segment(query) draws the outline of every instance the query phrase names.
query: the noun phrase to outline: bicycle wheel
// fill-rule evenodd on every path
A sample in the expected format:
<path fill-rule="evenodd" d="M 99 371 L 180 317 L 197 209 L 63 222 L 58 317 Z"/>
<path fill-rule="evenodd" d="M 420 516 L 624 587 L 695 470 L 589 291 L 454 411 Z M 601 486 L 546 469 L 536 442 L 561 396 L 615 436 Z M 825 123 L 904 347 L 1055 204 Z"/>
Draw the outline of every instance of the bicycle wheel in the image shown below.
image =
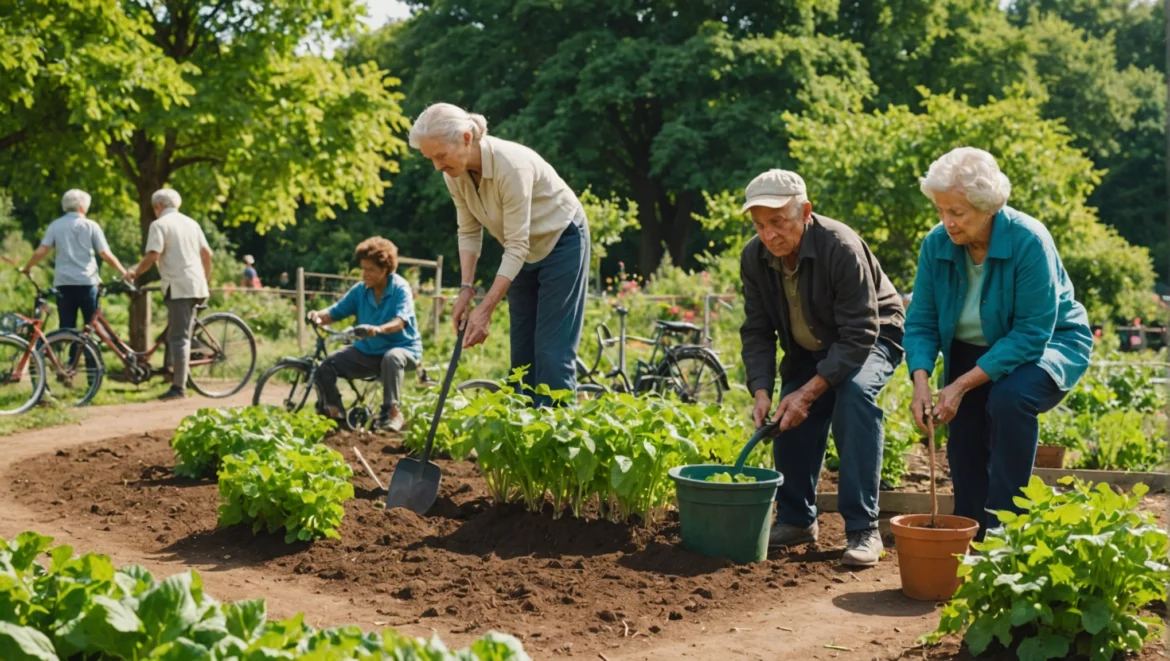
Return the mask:
<path fill-rule="evenodd" d="M 189 382 L 194 389 L 205 396 L 213 398 L 223 398 L 234 394 L 243 388 L 253 373 L 256 361 L 256 343 L 253 333 L 243 320 L 234 314 L 221 312 L 211 314 L 196 321 L 192 335 Z"/>
<path fill-rule="evenodd" d="M 0 335 L 0 415 L 13 415 L 26 412 L 36 405 L 42 397 L 45 385 L 43 356 L 38 352 L 31 349 L 26 341 L 14 335 Z"/>
<path fill-rule="evenodd" d="M 684 403 L 721 404 L 727 381 L 724 368 L 716 356 L 708 350 L 695 348 L 682 350 L 667 355 L 659 365 L 652 387 L 654 391 L 664 394 L 673 393 Z"/>
<path fill-rule="evenodd" d="M 299 412 L 305 405 L 311 392 L 316 392 L 319 401 L 323 401 L 318 384 L 309 385 L 309 373 L 311 368 L 306 362 L 285 360 L 279 362 L 264 372 L 258 380 L 253 394 L 253 405 L 267 404 L 279 407 L 288 412 Z"/>
<path fill-rule="evenodd" d="M 72 329 L 57 329 L 46 336 L 47 342 L 41 342 L 38 350 L 43 355 L 47 378 L 46 389 L 54 398 L 71 406 L 85 406 L 95 397 L 102 384 L 105 373 L 104 361 L 98 348 L 82 334 Z"/>
<path fill-rule="evenodd" d="M 455 390 L 465 394 L 469 400 L 474 399 L 483 392 L 494 393 L 500 391 L 500 386 L 499 382 L 487 379 L 473 379 L 459 383 L 455 386 Z"/>
<path fill-rule="evenodd" d="M 585 383 L 578 384 L 576 390 L 578 402 L 598 399 L 608 392 L 606 388 L 600 384 Z"/>

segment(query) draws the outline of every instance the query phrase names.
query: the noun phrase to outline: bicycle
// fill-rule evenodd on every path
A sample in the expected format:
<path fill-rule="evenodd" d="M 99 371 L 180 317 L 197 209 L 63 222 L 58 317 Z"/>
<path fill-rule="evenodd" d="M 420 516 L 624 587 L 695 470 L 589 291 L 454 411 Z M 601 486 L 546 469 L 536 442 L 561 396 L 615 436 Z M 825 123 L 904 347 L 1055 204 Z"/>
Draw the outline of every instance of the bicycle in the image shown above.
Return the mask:
<path fill-rule="evenodd" d="M 253 332 L 241 318 L 229 312 L 215 312 L 193 320 L 188 378 L 187 382 L 195 390 L 208 398 L 224 398 L 240 392 L 254 373 L 257 355 L 256 342 Z M 166 341 L 169 325 L 157 336 L 153 345 L 144 352 L 135 351 L 118 336 L 105 316 L 100 300 L 110 294 L 138 294 L 145 293 L 130 283 L 120 281 L 99 287 L 99 304 L 92 319 L 79 334 L 82 340 L 96 353 L 96 384 L 80 404 L 88 403 L 96 393 L 107 370 L 101 348 L 104 344 L 121 362 L 124 368 L 117 378 L 136 385 L 143 383 L 160 374 L 167 374 Z M 151 365 L 151 358 L 160 347 L 164 347 L 164 366 L 161 370 Z M 73 329 L 59 329 L 48 334 L 49 342 L 54 342 L 59 334 L 78 334 Z M 199 304 L 195 310 L 207 310 L 206 304 Z"/>
<path fill-rule="evenodd" d="M 666 342 L 668 337 L 690 335 L 697 340 L 703 329 L 689 322 L 655 320 L 655 337 L 648 338 L 629 335 L 627 331 L 628 308 L 618 306 L 614 309 L 620 317 L 619 335 L 615 338 L 605 322 L 594 327 L 597 338 L 597 353 L 591 367 L 578 357 L 577 362 L 578 379 L 586 384 L 597 383 L 598 377 L 612 382 L 614 391 L 638 394 L 653 392 L 662 394 L 673 393 L 683 402 L 721 404 L 724 391 L 731 390 L 726 370 L 714 350 L 696 343 L 672 346 Z M 654 346 L 649 361 L 637 359 L 632 380 L 627 370 L 626 346 L 630 340 Z M 609 358 L 606 349 L 618 344 L 618 360 L 615 365 Z M 604 357 L 613 368 L 604 371 L 601 366 Z M 709 380 L 703 380 L 705 372 Z"/>
<path fill-rule="evenodd" d="M 325 401 L 321 387 L 317 379 L 317 372 L 322 361 L 328 356 L 327 345 L 328 340 L 336 340 L 348 344 L 359 338 L 352 327 L 342 331 L 335 331 L 326 326 L 320 326 L 310 319 L 309 324 L 317 335 L 314 352 L 301 357 L 284 357 L 262 374 L 257 381 L 253 396 L 253 405 L 273 404 L 289 412 L 301 411 L 307 402 L 311 390 L 316 393 L 318 413 L 324 409 Z M 353 405 L 346 406 L 344 392 L 342 404 L 343 412 L 342 427 L 350 431 L 368 431 L 374 419 L 373 403 L 380 386 L 380 375 L 356 379 L 343 377 L 353 395 Z M 272 395 L 264 393 L 264 388 L 271 381 L 270 393 L 282 392 L 287 388 L 287 394 L 276 394 L 278 398 L 274 404 Z"/>
<path fill-rule="evenodd" d="M 100 355 L 75 329 L 59 329 L 46 335 L 42 330 L 50 310 L 47 299 L 60 295 L 54 287 L 44 291 L 29 275 L 25 274 L 36 290 L 32 316 L 28 317 L 15 313 L 0 314 L 0 415 L 13 415 L 26 412 L 38 404 L 49 389 L 45 372 L 47 364 L 52 370 L 58 392 L 72 392 L 77 385 L 82 386 L 81 394 L 64 397 L 79 406 L 89 402 L 101 385 Z M 83 361 L 85 365 L 85 378 L 81 377 L 78 367 Z"/>

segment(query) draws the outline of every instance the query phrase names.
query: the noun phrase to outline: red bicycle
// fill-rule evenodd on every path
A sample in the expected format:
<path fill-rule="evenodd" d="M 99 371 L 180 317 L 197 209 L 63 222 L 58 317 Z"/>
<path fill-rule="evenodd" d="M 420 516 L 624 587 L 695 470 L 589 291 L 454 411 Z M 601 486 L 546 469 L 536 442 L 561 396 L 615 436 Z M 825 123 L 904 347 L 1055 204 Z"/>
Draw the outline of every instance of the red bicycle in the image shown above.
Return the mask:
<path fill-rule="evenodd" d="M 36 295 L 31 317 L 13 313 L 0 314 L 0 415 L 11 415 L 26 412 L 40 402 L 47 391 L 57 399 L 76 405 L 88 403 L 100 387 L 102 375 L 100 353 L 75 329 L 60 329 L 45 335 L 42 328 L 49 313 L 48 299 L 59 295 L 56 289 L 43 290 L 30 276 Z"/>

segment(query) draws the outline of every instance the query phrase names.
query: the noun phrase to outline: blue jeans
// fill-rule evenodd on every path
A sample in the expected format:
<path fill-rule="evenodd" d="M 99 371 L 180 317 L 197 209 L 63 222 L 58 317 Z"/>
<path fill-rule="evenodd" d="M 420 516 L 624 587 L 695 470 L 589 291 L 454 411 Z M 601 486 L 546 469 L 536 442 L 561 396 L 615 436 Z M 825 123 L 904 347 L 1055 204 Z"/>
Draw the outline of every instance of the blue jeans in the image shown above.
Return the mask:
<path fill-rule="evenodd" d="M 840 384 L 828 390 L 812 404 L 807 419 L 796 427 L 780 434 L 772 441 L 776 468 L 784 477 L 783 484 L 777 489 L 777 522 L 804 527 L 816 521 L 816 489 L 826 450 L 830 426 L 840 459 L 838 506 L 848 532 L 878 528 L 878 498 L 883 446 L 883 411 L 875 401 L 903 357 L 903 350 L 891 340 L 879 338 L 865 362 Z M 826 353 L 817 351 L 799 373 L 799 377 L 782 385 L 781 397 L 798 389 L 816 375 L 816 364 Z"/>
<path fill-rule="evenodd" d="M 78 312 L 80 311 L 85 324 L 89 324 L 95 313 L 98 303 L 98 287 L 94 285 L 62 285 L 55 288 L 61 293 L 57 298 L 59 322 L 61 328 L 78 328 L 77 322 Z"/>
<path fill-rule="evenodd" d="M 955 514 L 978 520 L 980 527 L 977 539 L 982 539 L 988 525 L 998 525 L 998 520 L 986 510 L 1022 512 L 1012 500 L 1030 480 L 1039 436 L 1038 415 L 1055 407 L 1067 395 L 1043 369 L 1032 363 L 1019 367 L 995 383 L 985 384 L 965 394 L 954 419 L 950 422 L 947 450 L 955 493 Z M 974 367 L 987 348 L 955 341 L 952 345 L 950 372 L 953 381 Z"/>
<path fill-rule="evenodd" d="M 508 290 L 510 324 L 511 365 L 513 369 L 528 366 L 523 383 L 530 388 L 546 383 L 550 389 L 576 391 L 575 360 L 583 324 L 590 262 L 590 248 L 588 227 L 584 215 L 580 213 L 564 231 L 550 254 L 538 262 L 524 265 Z M 537 406 L 549 405 L 552 400 L 546 396 L 535 395 L 532 402 Z"/>

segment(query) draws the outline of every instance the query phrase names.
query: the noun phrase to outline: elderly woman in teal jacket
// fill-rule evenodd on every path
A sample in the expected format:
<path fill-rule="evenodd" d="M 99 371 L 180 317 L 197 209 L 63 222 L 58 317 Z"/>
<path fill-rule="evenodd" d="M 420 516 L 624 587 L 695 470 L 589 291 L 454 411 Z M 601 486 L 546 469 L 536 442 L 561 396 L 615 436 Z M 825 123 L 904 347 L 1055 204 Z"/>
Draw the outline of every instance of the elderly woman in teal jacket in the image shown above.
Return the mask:
<path fill-rule="evenodd" d="M 1087 369 L 1093 342 L 1085 308 L 1074 299 L 1074 290 L 1048 231 L 1038 220 L 1005 205 L 1012 187 L 991 154 L 968 146 L 953 150 L 933 163 L 921 183 L 921 190 L 936 205 L 941 221 L 922 242 L 912 302 L 907 315 L 904 343 L 915 390 L 910 408 L 919 427 L 925 431 L 927 415 L 940 424 L 951 423 L 947 450 L 955 491 L 955 513 L 979 521 L 981 539 L 989 521 L 988 510 L 1017 510 L 1012 499 L 1029 480 L 1038 440 L 1038 415 L 1057 405 Z M 940 350 L 943 356 L 943 389 L 933 398 L 929 382 Z"/>

